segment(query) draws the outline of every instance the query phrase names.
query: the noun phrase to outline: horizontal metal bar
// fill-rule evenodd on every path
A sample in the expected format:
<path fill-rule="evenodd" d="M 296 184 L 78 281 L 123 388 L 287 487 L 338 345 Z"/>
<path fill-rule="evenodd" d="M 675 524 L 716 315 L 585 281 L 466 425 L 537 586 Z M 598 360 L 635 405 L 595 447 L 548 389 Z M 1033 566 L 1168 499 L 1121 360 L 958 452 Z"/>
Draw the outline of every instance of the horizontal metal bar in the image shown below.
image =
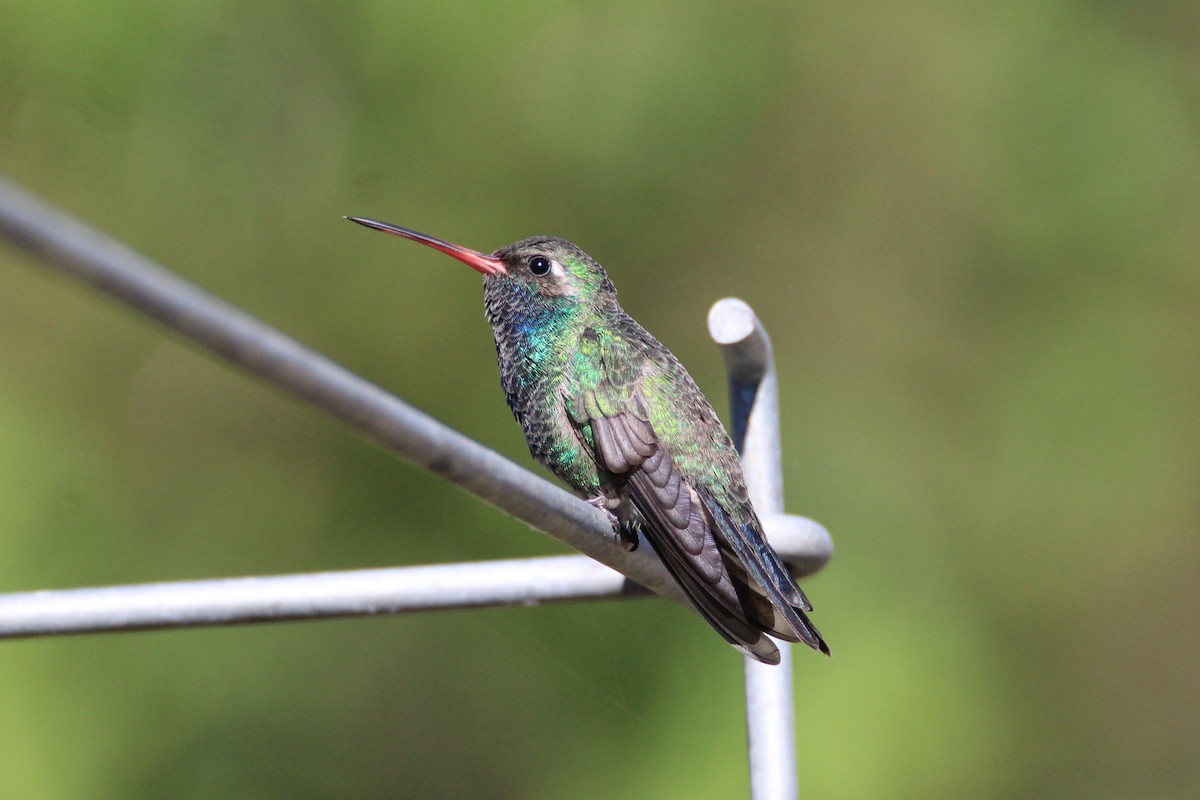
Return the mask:
<path fill-rule="evenodd" d="M 586 556 L 570 555 L 540 558 L 302 574 L 32 592 L 0 595 L 0 638 L 20 638 L 40 636 L 356 616 L 499 606 L 527 605 L 648 595 L 647 591 Z"/>
<path fill-rule="evenodd" d="M 104 632 L 354 616 L 649 596 L 647 589 L 589 557 L 569 555 L 539 558 L 272 576 L 247 577 L 0 594 L 0 639 L 77 633 Z"/>

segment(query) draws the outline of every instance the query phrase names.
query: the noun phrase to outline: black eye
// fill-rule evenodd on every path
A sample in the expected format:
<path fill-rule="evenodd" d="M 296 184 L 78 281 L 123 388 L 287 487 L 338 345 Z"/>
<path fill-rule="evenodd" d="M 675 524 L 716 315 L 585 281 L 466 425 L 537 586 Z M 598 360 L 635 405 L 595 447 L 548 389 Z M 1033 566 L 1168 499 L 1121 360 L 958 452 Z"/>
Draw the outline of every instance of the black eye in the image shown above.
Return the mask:
<path fill-rule="evenodd" d="M 536 276 L 542 276 L 548 273 L 551 269 L 551 261 L 547 258 L 543 256 L 535 256 L 529 260 L 529 268 L 532 274 Z"/>

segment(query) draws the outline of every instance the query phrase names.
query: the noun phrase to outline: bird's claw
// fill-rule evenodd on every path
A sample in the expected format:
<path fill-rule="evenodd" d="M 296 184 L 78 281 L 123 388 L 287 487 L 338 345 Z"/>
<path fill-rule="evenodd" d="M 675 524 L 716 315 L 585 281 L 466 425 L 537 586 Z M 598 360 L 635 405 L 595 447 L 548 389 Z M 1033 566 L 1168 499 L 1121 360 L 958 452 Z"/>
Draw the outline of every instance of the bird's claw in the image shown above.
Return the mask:
<path fill-rule="evenodd" d="M 628 552 L 632 552 L 637 550 L 640 542 L 639 535 L 641 531 L 641 526 L 634 522 L 618 522 L 618 528 L 616 532 L 619 539 L 625 546 Z"/>
<path fill-rule="evenodd" d="M 639 541 L 640 525 L 632 521 L 622 521 L 609 507 L 607 498 L 602 495 L 586 499 L 587 503 L 603 512 L 608 519 L 614 535 L 625 547 L 628 552 L 633 552 L 639 547 Z"/>

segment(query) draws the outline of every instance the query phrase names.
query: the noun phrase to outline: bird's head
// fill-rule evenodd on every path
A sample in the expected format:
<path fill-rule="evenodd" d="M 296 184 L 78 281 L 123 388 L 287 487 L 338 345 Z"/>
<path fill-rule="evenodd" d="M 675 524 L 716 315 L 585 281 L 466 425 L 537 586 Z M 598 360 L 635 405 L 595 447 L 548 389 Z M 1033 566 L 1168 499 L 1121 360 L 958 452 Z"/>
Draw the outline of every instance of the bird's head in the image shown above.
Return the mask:
<path fill-rule="evenodd" d="M 556 237 L 534 237 L 522 240 L 502 248 L 488 255 L 405 228 L 366 218 L 348 217 L 352 222 L 416 241 L 446 254 L 466 264 L 484 275 L 489 297 L 503 297 L 507 303 L 524 305 L 528 311 L 538 307 L 561 308 L 580 305 L 604 305 L 615 296 L 615 289 L 602 267 L 582 250 L 570 242 Z"/>

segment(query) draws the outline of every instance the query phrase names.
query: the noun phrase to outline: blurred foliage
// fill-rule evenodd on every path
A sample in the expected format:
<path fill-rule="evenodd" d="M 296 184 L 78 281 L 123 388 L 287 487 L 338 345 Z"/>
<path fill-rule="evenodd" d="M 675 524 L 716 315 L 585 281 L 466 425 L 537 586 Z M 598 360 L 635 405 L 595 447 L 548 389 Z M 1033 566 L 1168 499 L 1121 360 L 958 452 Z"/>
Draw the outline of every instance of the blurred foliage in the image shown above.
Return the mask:
<path fill-rule="evenodd" d="M 780 363 L 789 508 L 825 521 L 839 546 L 831 566 L 808 584 L 835 658 L 796 654 L 801 780 L 805 797 L 1194 797 L 1200 794 L 1200 536 L 1200 324 L 1200 6 L 1179 2 L 872 5 L 690 2 L 184 3 L 7 0 L 0 12 L 0 172 L 513 458 L 529 461 L 500 394 L 476 276 L 439 255 L 350 226 L 341 214 L 373 215 L 487 250 L 537 232 L 568 236 L 609 266 L 627 308 L 675 351 L 723 408 L 721 364 L 703 329 L 707 305 L 728 293 L 748 299 L 772 331 Z M 740 659 L 697 619 L 668 604 L 637 602 L 0 644 L 0 798 L 728 797 L 746 794 Z M 3 247 L 0 261 L 0 591 L 552 553 L 558 546 L 165 335 L 157 327 Z"/>

